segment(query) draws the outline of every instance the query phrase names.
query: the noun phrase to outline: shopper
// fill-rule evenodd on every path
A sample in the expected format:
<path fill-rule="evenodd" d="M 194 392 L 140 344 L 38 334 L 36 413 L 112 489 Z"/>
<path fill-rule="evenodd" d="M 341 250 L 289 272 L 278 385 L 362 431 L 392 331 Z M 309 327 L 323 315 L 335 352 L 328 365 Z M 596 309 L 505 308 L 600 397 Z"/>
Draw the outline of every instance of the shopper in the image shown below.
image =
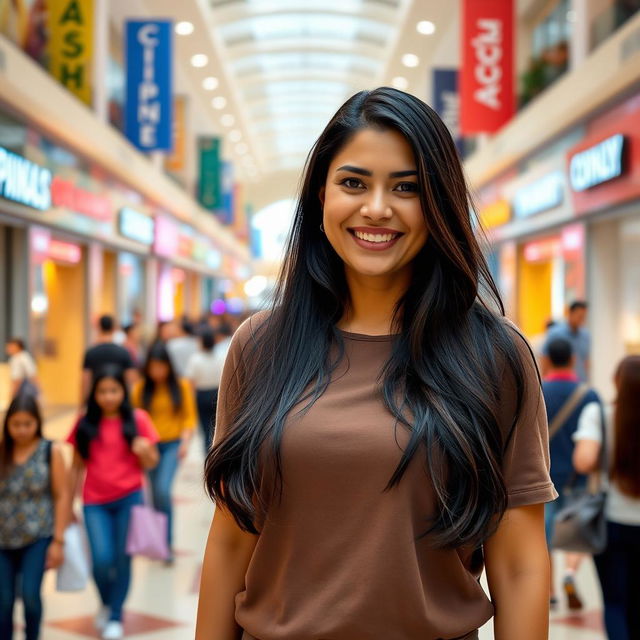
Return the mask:
<path fill-rule="evenodd" d="M 175 322 L 176 335 L 167 340 L 166 346 L 171 358 L 174 370 L 179 377 L 185 377 L 187 364 L 191 356 L 199 351 L 199 346 L 198 340 L 194 333 L 193 325 L 187 318 L 183 318 L 180 322 Z"/>
<path fill-rule="evenodd" d="M 137 369 L 141 367 L 143 359 L 142 356 L 142 351 L 141 330 L 139 325 L 133 324 L 125 325 L 123 329 L 125 335 L 125 340 L 122 346 L 129 352 L 133 366 Z"/>
<path fill-rule="evenodd" d="M 105 640 L 116 640 L 124 637 L 122 622 L 123 607 L 129 589 L 131 574 L 131 560 L 125 551 L 131 508 L 142 503 L 143 470 L 153 468 L 158 462 L 157 442 L 158 435 L 147 413 L 131 406 L 123 371 L 117 365 L 109 364 L 96 372 L 88 399 L 86 412 L 75 425 L 67 440 L 75 448 L 70 483 L 74 496 L 83 473 L 85 477 L 82 495 L 84 506 L 84 520 L 90 544 L 94 578 L 102 605 L 96 617 L 96 626 Z"/>
<path fill-rule="evenodd" d="M 461 164 L 450 134 L 435 112 L 415 97 L 389 87 L 355 94 L 336 114 L 311 151 L 272 311 L 246 321 L 235 335 L 221 380 L 215 440 L 206 460 L 206 484 L 217 505 L 204 558 L 196 638 L 258 638 L 351 640 L 477 638 L 477 629 L 494 615 L 496 638 L 546 640 L 548 631 L 549 579 L 543 503 L 557 497 L 549 476 L 547 421 L 534 359 L 523 337 L 498 313 L 499 297 L 475 237 Z M 492 603 L 478 583 L 485 555 Z"/>
<path fill-rule="evenodd" d="M 13 398 L 19 394 L 26 393 L 36 396 L 38 395 L 37 368 L 35 361 L 28 351 L 26 350 L 24 341 L 20 338 L 15 337 L 8 340 L 6 344 L 5 350 L 8 357 L 10 380 L 10 397 Z"/>
<path fill-rule="evenodd" d="M 615 403 L 604 412 L 607 454 L 609 459 L 608 493 L 606 507 L 608 542 L 606 550 L 594 558 L 603 593 L 605 626 L 609 640 L 637 640 L 640 636 L 640 400 L 640 355 L 625 357 L 619 365 L 615 377 L 617 395 Z M 602 411 L 594 402 L 585 409 L 585 414 L 575 435 L 576 445 L 574 456 L 574 465 L 581 473 L 588 473 L 598 469 L 602 442 Z"/>
<path fill-rule="evenodd" d="M 127 384 L 131 385 L 136 379 L 136 373 L 132 359 L 126 348 L 114 342 L 115 322 L 111 315 L 102 315 L 98 321 L 98 336 L 95 345 L 89 348 L 85 354 L 83 364 L 82 387 L 81 394 L 82 404 L 84 404 L 96 372 L 103 367 L 110 364 L 116 365 L 124 371 Z"/>
<path fill-rule="evenodd" d="M 173 564 L 173 522 L 172 489 L 180 460 L 186 456 L 197 422 L 194 393 L 188 380 L 177 378 L 166 346 L 161 343 L 156 343 L 150 348 L 144 368 L 142 378 L 134 387 L 132 394 L 134 406 L 143 408 L 149 412 L 160 437 L 158 448 L 160 456 L 159 465 L 149 472 L 154 504 L 157 509 L 165 513 L 168 518 L 168 544 L 171 553 L 165 564 Z"/>
<path fill-rule="evenodd" d="M 201 335 L 201 351 L 191 356 L 187 365 L 186 376 L 192 384 L 195 390 L 199 421 L 203 437 L 203 441 L 205 456 L 208 452 L 214 435 L 218 391 L 224 364 L 229 347 L 232 333 L 230 326 L 225 324 L 219 327 L 217 344 L 216 335 L 211 329 L 205 329 Z"/>
<path fill-rule="evenodd" d="M 550 341 L 559 337 L 565 338 L 571 343 L 576 360 L 575 368 L 579 379 L 585 382 L 589 380 L 590 360 L 590 334 L 585 325 L 587 320 L 588 306 L 586 301 L 579 300 L 572 303 L 569 308 L 566 322 L 555 323 L 548 330 L 545 342 L 543 346 L 542 371 L 546 374 L 550 367 L 548 348 Z"/>
<path fill-rule="evenodd" d="M 576 358 L 571 344 L 567 339 L 560 337 L 551 340 L 546 347 L 551 369 L 545 377 L 542 385 L 550 431 L 551 479 L 560 495 L 556 500 L 545 505 L 545 528 L 548 546 L 551 552 L 554 527 L 554 520 L 559 510 L 565 506 L 565 491 L 572 489 L 579 489 L 585 486 L 587 479 L 583 476 L 575 477 L 573 462 L 574 444 L 573 437 L 584 409 L 592 403 L 601 406 L 598 394 L 585 383 L 581 383 L 575 371 Z M 567 553 L 565 557 L 565 574 L 563 580 L 563 587 L 567 600 L 568 607 L 573 610 L 581 609 L 583 605 L 576 587 L 575 576 L 583 558 L 583 554 Z M 553 575 L 553 560 L 550 553 L 551 567 L 551 593 L 550 600 L 552 607 L 557 604 Z"/>
<path fill-rule="evenodd" d="M 58 567 L 63 561 L 64 534 L 69 503 L 65 465 L 60 447 L 43 437 L 41 416 L 35 397 L 30 394 L 18 394 L 11 403 L 5 415 L 0 452 L 0 638 L 8 640 L 13 639 L 13 611 L 16 597 L 19 591 L 23 602 L 26 631 L 25 640 L 39 639 L 42 615 L 41 584 L 45 570 Z M 17 587 L 19 578 L 21 587 Z"/>

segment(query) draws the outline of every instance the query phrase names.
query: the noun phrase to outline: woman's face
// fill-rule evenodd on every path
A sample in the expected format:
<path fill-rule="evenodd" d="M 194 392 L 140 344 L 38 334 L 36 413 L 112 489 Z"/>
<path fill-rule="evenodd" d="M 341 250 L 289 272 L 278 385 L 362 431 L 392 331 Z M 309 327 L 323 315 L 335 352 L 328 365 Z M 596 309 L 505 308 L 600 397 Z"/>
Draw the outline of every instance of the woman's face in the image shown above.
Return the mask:
<path fill-rule="evenodd" d="M 416 164 L 411 147 L 403 136 L 395 130 L 381 130 L 368 128 L 360 131 L 341 149 L 330 164 L 325 185 L 320 194 L 323 205 L 323 225 L 327 238 L 344 263 L 347 271 L 366 276 L 404 275 L 411 267 L 411 263 L 427 240 L 428 232 L 420 201 Z"/>
<path fill-rule="evenodd" d="M 103 378 L 96 386 L 95 396 L 96 402 L 103 412 L 109 414 L 114 414 L 118 412 L 124 400 L 125 393 L 123 388 L 119 382 L 112 378 Z"/>
<path fill-rule="evenodd" d="M 8 431 L 15 444 L 19 446 L 29 444 L 37 436 L 38 430 L 38 424 L 36 418 L 28 412 L 24 411 L 16 411 L 8 420 Z"/>
<path fill-rule="evenodd" d="M 169 365 L 165 361 L 157 359 L 153 359 L 149 361 L 148 371 L 148 375 L 151 380 L 156 383 L 160 383 L 164 382 L 168 379 L 169 373 Z"/>

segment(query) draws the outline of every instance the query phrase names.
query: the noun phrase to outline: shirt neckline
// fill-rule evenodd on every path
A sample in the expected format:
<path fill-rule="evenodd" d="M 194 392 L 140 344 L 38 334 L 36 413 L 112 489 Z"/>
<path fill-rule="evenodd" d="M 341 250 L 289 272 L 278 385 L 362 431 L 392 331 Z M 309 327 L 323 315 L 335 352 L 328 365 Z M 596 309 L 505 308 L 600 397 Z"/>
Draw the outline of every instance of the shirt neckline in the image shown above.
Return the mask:
<path fill-rule="evenodd" d="M 373 335 L 350 332 L 346 331 L 342 329 L 338 329 L 339 333 L 345 338 L 351 340 L 361 341 L 368 342 L 389 342 L 396 338 L 400 334 L 391 334 Z"/>

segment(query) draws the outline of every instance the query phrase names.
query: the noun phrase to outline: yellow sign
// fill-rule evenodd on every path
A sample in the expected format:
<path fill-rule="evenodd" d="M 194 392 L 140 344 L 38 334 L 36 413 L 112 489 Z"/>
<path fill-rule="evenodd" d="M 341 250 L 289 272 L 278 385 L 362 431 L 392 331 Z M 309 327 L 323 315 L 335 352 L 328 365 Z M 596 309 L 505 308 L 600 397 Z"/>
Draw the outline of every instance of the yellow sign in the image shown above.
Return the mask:
<path fill-rule="evenodd" d="M 48 0 L 49 58 L 49 69 L 51 74 L 80 99 L 87 104 L 92 104 L 92 89 L 91 85 L 93 44 L 93 0 Z"/>
<path fill-rule="evenodd" d="M 504 224 L 510 220 L 511 215 L 511 211 L 509 202 L 505 200 L 499 200 L 483 208 L 480 212 L 480 221 L 484 229 L 487 230 Z"/>
<path fill-rule="evenodd" d="M 187 135 L 186 128 L 186 96 L 174 96 L 173 126 L 173 149 L 171 154 L 166 157 L 165 164 L 166 169 L 174 173 L 178 173 L 184 170 L 186 166 L 186 139 Z"/>

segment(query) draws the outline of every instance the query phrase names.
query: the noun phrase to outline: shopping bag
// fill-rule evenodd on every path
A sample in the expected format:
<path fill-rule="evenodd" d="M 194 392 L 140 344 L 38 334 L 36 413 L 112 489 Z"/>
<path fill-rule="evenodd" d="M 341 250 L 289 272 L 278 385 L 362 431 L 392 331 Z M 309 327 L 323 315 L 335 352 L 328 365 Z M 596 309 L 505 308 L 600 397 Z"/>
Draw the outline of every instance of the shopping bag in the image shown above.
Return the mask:
<path fill-rule="evenodd" d="M 168 522 L 166 514 L 157 511 L 147 504 L 132 506 L 127 538 L 126 551 L 129 555 L 138 555 L 157 560 L 166 560 L 169 556 L 169 551 L 167 539 L 167 532 Z"/>
<path fill-rule="evenodd" d="M 57 591 L 68 592 L 79 591 L 85 589 L 90 576 L 90 564 L 87 541 L 82 526 L 77 523 L 72 523 L 67 528 L 64 535 L 64 563 L 57 569 L 56 584 Z"/>

